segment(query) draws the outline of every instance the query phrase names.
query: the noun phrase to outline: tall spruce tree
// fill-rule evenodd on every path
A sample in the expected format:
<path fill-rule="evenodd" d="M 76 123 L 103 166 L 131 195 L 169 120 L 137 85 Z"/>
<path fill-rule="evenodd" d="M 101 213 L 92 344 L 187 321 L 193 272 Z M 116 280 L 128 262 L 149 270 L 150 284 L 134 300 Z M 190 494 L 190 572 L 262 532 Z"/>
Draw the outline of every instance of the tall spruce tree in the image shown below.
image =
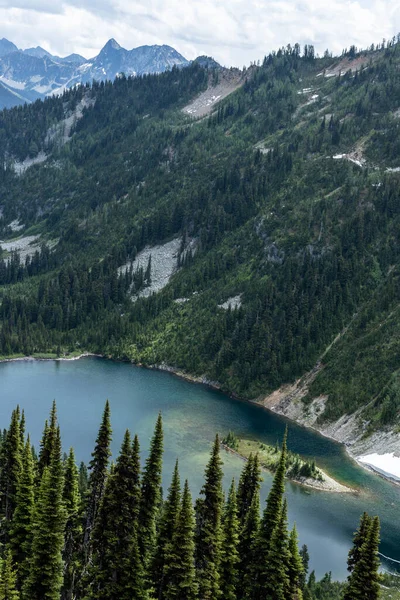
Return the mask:
<path fill-rule="evenodd" d="M 250 454 L 249 458 L 242 471 L 239 481 L 237 495 L 238 514 L 241 527 L 243 527 L 248 512 L 253 501 L 254 495 L 259 492 L 261 480 L 261 472 L 259 464 L 258 454 L 254 455 Z"/>
<path fill-rule="evenodd" d="M 222 461 L 220 457 L 220 442 L 217 434 L 213 447 L 210 459 L 205 471 L 205 482 L 200 493 L 201 497 L 196 501 L 196 566 L 199 585 L 199 595 L 202 600 L 215 600 L 220 597 L 220 570 L 222 542 L 222 523 L 221 525 L 223 507 L 222 472 Z"/>
<path fill-rule="evenodd" d="M 64 600 L 71 600 L 74 596 L 76 582 L 80 567 L 80 549 L 83 530 L 81 517 L 80 513 L 81 501 L 79 490 L 79 476 L 76 464 L 74 451 L 71 447 L 66 463 L 65 468 L 63 498 L 67 516 L 64 537 L 63 559 L 64 563 L 64 579 L 61 597 Z"/>
<path fill-rule="evenodd" d="M 289 598 L 301 598 L 304 569 L 303 561 L 298 548 L 298 536 L 296 526 L 294 525 L 290 533 L 288 546 L 289 554 L 288 570 L 289 582 Z"/>
<path fill-rule="evenodd" d="M 268 583 L 268 560 L 272 543 L 273 533 L 279 524 L 283 526 L 282 519 L 283 499 L 285 488 L 285 482 L 287 455 L 287 429 L 283 440 L 280 458 L 271 489 L 268 496 L 266 505 L 260 525 L 257 547 L 258 560 L 255 569 L 253 581 L 253 594 L 254 600 L 264 600 L 264 590 Z"/>
<path fill-rule="evenodd" d="M 355 563 L 352 571 L 349 577 L 345 592 L 343 596 L 344 600 L 378 600 L 380 596 L 380 580 L 379 569 L 380 563 L 378 554 L 379 548 L 379 542 L 380 524 L 378 516 L 371 519 L 366 538 L 359 551 L 358 559 Z"/>
<path fill-rule="evenodd" d="M 176 461 L 171 484 L 167 498 L 163 505 L 161 517 L 159 521 L 156 549 L 152 562 L 151 569 L 154 592 L 155 597 L 160 600 L 164 598 L 164 591 L 166 580 L 165 568 L 166 560 L 166 556 L 170 551 L 180 509 L 181 491 L 178 465 L 178 461 Z"/>
<path fill-rule="evenodd" d="M 18 580 L 18 587 L 20 588 L 29 571 L 29 562 L 31 554 L 32 539 L 33 519 L 35 496 L 35 476 L 31 445 L 29 435 L 24 447 L 22 458 L 22 468 L 21 473 L 17 487 L 16 500 L 16 506 L 11 526 L 10 537 L 10 547 L 14 561 L 17 566 Z"/>
<path fill-rule="evenodd" d="M 239 555 L 240 559 L 239 568 L 240 575 L 237 587 L 237 592 L 238 598 L 251 598 L 253 597 L 256 568 L 258 561 L 258 540 L 260 521 L 260 495 L 258 490 L 254 495 L 252 503 L 246 517 L 245 522 L 240 531 L 239 542 Z"/>
<path fill-rule="evenodd" d="M 59 600 L 63 579 L 63 569 L 62 552 L 64 544 L 64 534 L 66 519 L 66 512 L 63 500 L 64 477 L 61 456 L 61 444 L 59 427 L 57 427 L 50 458 L 50 464 L 44 468 L 37 500 L 35 504 L 33 525 L 32 554 L 30 560 L 30 568 L 28 577 L 23 586 L 23 597 L 27 600 Z"/>
<path fill-rule="evenodd" d="M 110 407 L 108 399 L 105 405 L 102 419 L 91 460 L 89 466 L 90 474 L 88 484 L 88 494 L 86 500 L 86 513 L 84 537 L 84 547 L 85 561 L 87 562 L 90 555 L 90 540 L 92 531 L 97 514 L 100 507 L 101 500 L 104 492 L 111 452 L 110 448 L 112 436 L 112 432 L 110 418 Z"/>
<path fill-rule="evenodd" d="M 353 541 L 353 545 L 349 552 L 347 564 L 348 564 L 348 571 L 351 572 L 353 571 L 355 566 L 360 559 L 361 553 L 361 549 L 366 540 L 371 526 L 372 520 L 368 513 L 364 512 L 360 519 L 359 527 L 354 534 Z"/>
<path fill-rule="evenodd" d="M 40 480 L 44 470 L 44 468 L 50 466 L 50 463 L 57 434 L 57 412 L 56 403 L 54 400 L 50 414 L 50 422 L 45 421 L 45 424 L 41 442 L 38 464 L 38 475 Z"/>
<path fill-rule="evenodd" d="M 271 537 L 268 553 L 265 557 L 259 557 L 259 561 L 263 560 L 262 571 L 262 597 L 266 600 L 286 600 L 289 596 L 290 585 L 289 574 L 290 555 L 289 550 L 289 539 L 287 523 L 287 503 L 285 498 L 279 520 L 275 527 Z"/>
<path fill-rule="evenodd" d="M 138 512 L 140 497 L 140 482 L 138 448 L 137 443 L 132 447 L 128 430 L 125 434 L 120 453 L 112 472 L 108 477 L 105 490 L 93 531 L 93 560 L 91 594 L 91 598 L 98 600 L 141 600 L 146 598 L 143 575 L 140 559 L 133 570 L 132 557 L 139 556 L 137 548 Z"/>
<path fill-rule="evenodd" d="M 151 441 L 149 454 L 146 462 L 142 479 L 141 492 L 141 500 L 139 518 L 139 544 L 144 567 L 148 569 L 155 550 L 156 540 L 156 526 L 160 502 L 160 492 L 162 469 L 163 441 L 163 433 L 162 418 L 161 413 L 158 416 L 153 437 Z"/>
<path fill-rule="evenodd" d="M 20 595 L 17 589 L 16 578 L 16 572 L 13 565 L 12 553 L 9 549 L 5 554 L 5 557 L 2 562 L 0 574 L 0 600 L 19 600 Z"/>
<path fill-rule="evenodd" d="M 22 467 L 22 451 L 20 429 L 20 412 L 18 408 L 12 412 L 10 425 L 4 442 L 2 446 L 1 493 L 1 505 L 2 513 L 7 523 L 11 522 L 16 506 L 16 500 L 18 484 Z M 8 525 L 5 530 L 8 531 Z"/>
<path fill-rule="evenodd" d="M 232 481 L 225 508 L 223 519 L 223 533 L 220 572 L 220 581 L 221 597 L 225 600 L 234 600 L 238 599 L 237 590 L 239 575 L 239 521 L 237 505 L 235 482 Z"/>
<path fill-rule="evenodd" d="M 194 560 L 195 550 L 194 534 L 195 520 L 194 512 L 188 483 L 186 479 L 181 504 L 174 531 L 172 543 L 169 551 L 165 559 L 165 567 L 164 565 L 166 583 L 164 593 L 165 600 L 196 600 L 198 597 L 198 585 L 196 581 L 196 573 Z"/>

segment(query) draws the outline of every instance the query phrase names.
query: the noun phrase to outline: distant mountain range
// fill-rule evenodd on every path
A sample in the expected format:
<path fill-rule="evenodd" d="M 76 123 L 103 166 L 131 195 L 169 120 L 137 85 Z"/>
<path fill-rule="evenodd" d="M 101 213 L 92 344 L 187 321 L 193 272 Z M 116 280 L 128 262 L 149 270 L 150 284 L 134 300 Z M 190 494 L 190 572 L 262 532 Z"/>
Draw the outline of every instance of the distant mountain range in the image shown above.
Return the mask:
<path fill-rule="evenodd" d="M 114 39 L 110 39 L 97 56 L 89 60 L 78 54 L 72 54 L 63 58 L 51 54 L 39 46 L 22 50 L 4 37 L 0 42 L 0 108 L 9 107 L 59 93 L 77 84 L 90 82 L 94 80 L 113 80 L 121 73 L 131 76 L 163 72 L 175 66 L 182 67 L 187 66 L 190 62 L 173 48 L 167 45 L 143 46 L 129 50 L 122 48 Z M 202 61 L 211 59 L 201 57 Z M 218 65 L 213 60 L 213 66 Z"/>

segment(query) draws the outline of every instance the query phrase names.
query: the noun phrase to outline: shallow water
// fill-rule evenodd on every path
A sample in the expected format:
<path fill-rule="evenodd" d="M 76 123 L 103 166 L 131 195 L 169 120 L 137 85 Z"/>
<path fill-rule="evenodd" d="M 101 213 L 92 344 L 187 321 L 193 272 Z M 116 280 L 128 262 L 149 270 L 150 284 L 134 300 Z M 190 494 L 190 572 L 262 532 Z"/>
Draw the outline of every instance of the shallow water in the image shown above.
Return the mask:
<path fill-rule="evenodd" d="M 140 369 L 129 364 L 113 362 L 95 358 L 85 358 L 77 361 L 25 361 L 0 364 L 0 427 L 7 427 L 12 409 L 18 404 L 25 409 L 28 430 L 35 445 L 39 444 L 44 421 L 49 412 L 52 400 L 56 398 L 64 450 L 74 446 L 78 460 L 88 461 L 93 448 L 105 400 L 110 399 L 112 416 L 113 436 L 112 449 L 115 457 L 126 428 L 139 435 L 142 451 L 145 457 L 158 411 L 162 411 L 165 429 L 164 488 L 168 487 L 174 461 L 179 458 L 181 478 L 188 478 L 194 496 L 199 492 L 211 444 L 217 432 L 224 436 L 230 429 L 240 436 L 253 437 L 269 443 L 282 439 L 285 426 L 289 425 L 289 449 L 306 457 L 315 458 L 318 464 L 337 479 L 360 490 L 359 494 L 338 494 L 315 491 L 287 482 L 290 523 L 296 522 L 299 531 L 300 543 L 308 545 L 311 558 L 311 566 L 320 577 L 328 570 L 337 578 L 346 578 L 346 556 L 362 510 L 379 515 L 382 525 L 381 553 L 400 562 L 400 488 L 364 470 L 348 457 L 343 447 L 312 431 L 298 426 L 257 406 L 232 399 L 205 386 L 192 384 L 167 373 Z M 233 477 L 238 478 L 243 462 L 233 455 L 223 452 L 226 487 Z M 270 473 L 263 473 L 262 500 L 266 498 L 272 479 Z M 397 564 L 386 560 L 384 565 L 393 571 Z"/>

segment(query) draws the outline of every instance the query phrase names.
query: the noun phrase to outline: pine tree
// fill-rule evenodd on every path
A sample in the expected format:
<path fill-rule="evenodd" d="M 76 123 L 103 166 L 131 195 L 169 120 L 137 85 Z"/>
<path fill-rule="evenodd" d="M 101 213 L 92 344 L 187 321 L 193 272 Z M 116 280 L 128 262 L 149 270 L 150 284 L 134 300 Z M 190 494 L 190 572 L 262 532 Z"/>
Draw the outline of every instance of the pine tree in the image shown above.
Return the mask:
<path fill-rule="evenodd" d="M 166 555 L 170 550 L 180 508 L 180 501 L 181 491 L 178 464 L 176 460 L 172 481 L 166 501 L 164 503 L 158 527 L 158 532 L 156 549 L 154 557 L 152 561 L 152 579 L 155 592 L 155 597 L 161 600 L 164 596 L 165 578 L 165 569 Z"/>
<path fill-rule="evenodd" d="M 138 518 L 138 511 L 140 499 L 140 489 L 138 444 L 137 440 L 131 445 L 130 435 L 128 430 L 125 434 L 120 453 L 112 472 L 108 477 L 105 490 L 93 531 L 93 561 L 91 598 L 98 600 L 140 600 L 146 597 L 141 561 L 137 560 L 134 570 L 132 566 L 132 558 L 140 558 L 137 546 Z"/>
<path fill-rule="evenodd" d="M 50 424 L 46 421 L 42 437 L 38 465 L 38 470 L 39 482 L 42 475 L 44 468 L 50 466 L 51 458 L 56 441 L 57 431 L 57 414 L 56 403 L 54 400 L 50 414 Z"/>
<path fill-rule="evenodd" d="M 84 462 L 81 462 L 79 468 L 79 492 L 82 499 L 84 499 L 88 490 L 88 471 L 86 466 Z"/>
<path fill-rule="evenodd" d="M 16 499 L 18 484 L 22 467 L 22 452 L 20 430 L 20 417 L 19 409 L 15 409 L 12 413 L 10 425 L 4 442 L 2 446 L 1 475 L 1 509 L 6 521 L 10 522 L 13 516 L 16 505 Z"/>
<path fill-rule="evenodd" d="M 287 430 L 285 431 L 280 458 L 271 489 L 268 496 L 266 505 L 261 522 L 257 544 L 257 549 L 258 561 L 255 570 L 253 582 L 253 590 L 254 600 L 261 600 L 264 598 L 263 593 L 264 588 L 268 584 L 267 563 L 272 543 L 272 537 L 275 530 L 280 523 L 282 525 L 283 498 L 285 487 L 285 480 L 287 456 Z"/>
<path fill-rule="evenodd" d="M 289 539 L 287 525 L 287 504 L 285 499 L 281 512 L 280 518 L 272 534 L 269 547 L 268 553 L 266 557 L 258 557 L 265 562 L 262 566 L 263 584 L 262 590 L 263 598 L 270 600 L 285 600 L 289 595 L 289 565 L 290 561 L 289 546 Z"/>
<path fill-rule="evenodd" d="M 309 567 L 309 554 L 307 545 L 304 544 L 301 549 L 300 552 L 300 556 L 302 560 L 303 567 L 302 569 L 302 573 L 300 579 L 300 587 L 303 591 L 305 589 Z"/>
<path fill-rule="evenodd" d="M 349 577 L 345 592 L 343 596 L 344 600 L 377 600 L 380 596 L 380 584 L 379 565 L 380 565 L 378 553 L 379 549 L 379 539 L 380 525 L 378 517 L 374 517 L 371 522 L 365 540 L 360 549 L 358 560 L 354 563 L 354 567 Z"/>
<path fill-rule="evenodd" d="M 13 566 L 12 554 L 10 550 L 8 550 L 2 562 L 1 568 L 0 587 L 0 600 L 19 600 L 20 596 L 17 590 L 16 581 L 16 574 L 15 570 Z"/>
<path fill-rule="evenodd" d="M 238 512 L 241 527 L 245 522 L 246 516 L 252 504 L 254 495 L 258 493 L 260 489 L 261 476 L 261 472 L 259 464 L 258 453 L 254 457 L 251 453 L 248 460 L 242 471 L 239 481 L 237 496 Z"/>
<path fill-rule="evenodd" d="M 16 506 L 11 527 L 10 536 L 10 547 L 15 564 L 18 566 L 18 582 L 20 587 L 23 580 L 25 580 L 29 570 L 29 561 L 31 554 L 33 518 L 35 495 L 35 481 L 34 466 L 29 435 L 24 448 L 22 459 L 22 469 L 19 481 L 17 486 L 16 501 Z"/>
<path fill-rule="evenodd" d="M 239 598 L 252 598 L 253 593 L 256 569 L 258 558 L 258 540 L 260 521 L 260 494 L 258 492 L 254 494 L 251 506 L 246 516 L 245 522 L 240 532 L 239 543 L 239 558 L 240 556 L 239 571 L 241 575 L 239 579 L 237 589 Z"/>
<path fill-rule="evenodd" d="M 63 497 L 65 507 L 67 515 L 67 520 L 65 528 L 64 539 L 63 559 L 64 563 L 64 579 L 62 592 L 61 596 L 63 600 L 71 600 L 74 596 L 74 592 L 76 580 L 80 565 L 79 558 L 79 553 L 82 535 L 82 526 L 80 513 L 81 501 L 79 490 L 79 475 L 75 460 L 75 456 L 73 448 L 71 448 L 65 466 L 65 471 Z"/>
<path fill-rule="evenodd" d="M 239 575 L 238 567 L 239 563 L 239 522 L 237 506 L 235 483 L 232 480 L 225 509 L 223 521 L 223 536 L 221 560 L 220 573 L 220 587 L 223 600 L 236 600 L 237 596 L 237 587 Z"/>
<path fill-rule="evenodd" d="M 367 538 L 368 534 L 372 521 L 371 517 L 365 512 L 364 512 L 361 517 L 358 529 L 355 533 L 353 539 L 353 545 L 349 552 L 347 561 L 349 573 L 353 571 L 355 566 L 360 559 L 360 554 L 362 545 L 364 544 Z"/>
<path fill-rule="evenodd" d="M 187 480 L 185 482 L 181 506 L 177 520 L 170 551 L 166 560 L 165 569 L 166 583 L 164 595 L 165 600 L 196 600 L 198 589 L 194 560 L 195 548 L 194 535 L 195 519 L 190 492 Z"/>
<path fill-rule="evenodd" d="M 141 493 L 141 500 L 139 518 L 139 542 L 142 559 L 146 570 L 155 551 L 156 537 L 156 525 L 160 500 L 160 493 L 162 466 L 163 444 L 163 435 L 162 418 L 160 413 L 157 420 L 153 437 L 151 441 L 149 455 L 146 462 L 142 480 Z"/>
<path fill-rule="evenodd" d="M 196 505 L 196 560 L 197 576 L 199 584 L 199 595 L 202 600 L 215 600 L 220 597 L 219 577 L 219 571 L 221 559 L 222 533 L 221 521 L 222 517 L 223 502 L 222 479 L 222 461 L 220 457 L 220 444 L 218 434 L 215 440 L 210 459 L 205 472 L 205 482 L 200 493 L 202 497 L 197 500 Z"/>
<path fill-rule="evenodd" d="M 85 560 L 87 561 L 90 555 L 90 540 L 92 531 L 104 491 L 108 471 L 109 459 L 111 455 L 110 447 L 112 434 L 110 419 L 110 406 L 107 399 L 103 415 L 102 420 L 96 441 L 94 452 L 92 454 L 92 459 L 89 465 L 90 474 L 88 484 L 88 495 L 86 501 L 86 518 L 84 536 L 84 546 Z"/>
<path fill-rule="evenodd" d="M 289 554 L 288 572 L 289 580 L 289 598 L 301 598 L 301 593 L 304 569 L 303 561 L 298 548 L 298 538 L 296 526 L 294 525 L 289 537 L 289 542 L 288 546 Z"/>
<path fill-rule="evenodd" d="M 64 483 L 63 468 L 61 458 L 61 444 L 59 428 L 57 427 L 50 458 L 50 464 L 44 468 L 38 496 L 34 509 L 32 551 L 30 561 L 30 568 L 29 575 L 23 587 L 23 597 L 29 600 L 59 600 L 63 577 L 63 568 L 62 553 L 64 542 L 64 532 L 66 520 L 66 513 L 63 501 L 63 491 Z"/>

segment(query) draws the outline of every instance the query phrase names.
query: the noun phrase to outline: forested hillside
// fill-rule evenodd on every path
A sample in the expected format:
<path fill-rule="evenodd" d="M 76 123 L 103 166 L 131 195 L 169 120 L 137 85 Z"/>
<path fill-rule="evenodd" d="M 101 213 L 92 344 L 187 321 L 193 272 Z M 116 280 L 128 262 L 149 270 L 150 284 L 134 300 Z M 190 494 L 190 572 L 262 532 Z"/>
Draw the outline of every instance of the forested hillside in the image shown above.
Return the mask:
<path fill-rule="evenodd" d="M 225 498 L 222 485 L 223 472 L 218 435 L 214 443 L 206 469 L 200 496 L 193 505 L 188 481 L 181 482 L 177 461 L 168 493 L 163 497 L 161 488 L 163 451 L 163 424 L 159 414 L 145 465 L 141 464 L 139 439 L 126 431 L 118 457 L 110 467 L 110 446 L 112 435 L 109 405 L 107 401 L 89 467 L 82 462 L 78 470 L 73 448 L 63 458 L 60 432 L 55 403 L 44 429 L 39 451 L 31 446 L 23 412 L 17 407 L 13 412 L 9 428 L 2 431 L 0 446 L 0 530 L 1 540 L 0 599 L 5 600 L 213 600 L 220 598 L 226 600 L 356 600 L 360 598 L 379 599 L 381 577 L 378 573 L 379 519 L 363 514 L 348 557 L 349 578 L 345 584 L 332 581 L 329 573 L 318 583 L 313 572 L 308 575 L 309 557 L 307 547 L 299 548 L 296 527 L 288 531 L 287 503 L 284 497 L 287 452 L 285 435 L 274 480 L 261 518 L 260 493 L 261 472 L 257 455 L 248 458 L 237 485 L 234 480 Z M 396 589 L 389 577 L 385 579 L 385 587 L 395 598 Z"/>
<path fill-rule="evenodd" d="M 0 352 L 2 356 L 46 354 L 60 355 L 91 351 L 148 365 L 164 364 L 219 382 L 224 390 L 249 398 L 265 394 L 302 376 L 319 364 L 318 373 L 305 398 L 306 404 L 316 396 L 328 396 L 319 420 L 333 420 L 362 408 L 360 417 L 368 422 L 370 430 L 399 427 L 400 253 L 400 43 L 394 40 L 362 52 L 352 48 L 340 57 L 316 57 L 312 47 L 289 46 L 267 56 L 260 66 L 254 65 L 244 72 L 212 69 L 212 61 L 202 61 L 158 75 L 79 87 L 58 97 L 0 113 L 0 236 L 4 259 L 0 263 Z M 217 103 L 211 94 L 228 85 L 238 89 Z M 168 266 L 173 277 L 162 280 L 159 271 Z M 200 114 L 193 107 L 196 99 L 203 106 Z"/>

